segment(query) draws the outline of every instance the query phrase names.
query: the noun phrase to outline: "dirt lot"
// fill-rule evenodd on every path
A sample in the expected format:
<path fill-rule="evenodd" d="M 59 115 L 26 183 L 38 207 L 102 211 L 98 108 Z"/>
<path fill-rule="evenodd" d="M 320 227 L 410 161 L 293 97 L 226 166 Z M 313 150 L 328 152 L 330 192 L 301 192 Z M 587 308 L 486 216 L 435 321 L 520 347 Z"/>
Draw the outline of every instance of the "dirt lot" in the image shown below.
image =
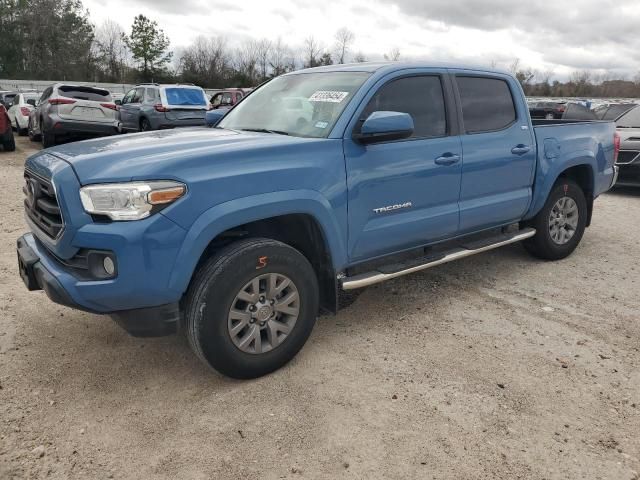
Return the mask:
<path fill-rule="evenodd" d="M 0 154 L 0 478 L 147 479 L 240 479 L 316 478 L 393 479 L 638 479 L 640 457 L 640 192 L 624 191 L 607 194 L 597 202 L 594 221 L 577 252 L 564 262 L 548 263 L 532 259 L 517 245 L 367 289 L 352 306 L 333 317 L 321 317 L 307 346 L 289 366 L 263 379 L 245 382 L 224 379 L 199 364 L 182 338 L 132 339 L 107 318 L 81 313 L 51 304 L 42 292 L 28 293 L 17 275 L 14 241 L 25 229 L 21 209 L 22 165 L 33 146 L 20 137 L 16 154 Z"/>

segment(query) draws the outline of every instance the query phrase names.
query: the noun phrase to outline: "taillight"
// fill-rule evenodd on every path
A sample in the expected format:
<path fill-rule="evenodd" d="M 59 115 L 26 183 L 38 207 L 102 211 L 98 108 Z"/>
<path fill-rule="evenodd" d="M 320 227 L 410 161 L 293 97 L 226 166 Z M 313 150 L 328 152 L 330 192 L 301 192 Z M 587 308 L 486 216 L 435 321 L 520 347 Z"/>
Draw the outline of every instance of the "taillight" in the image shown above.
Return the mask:
<path fill-rule="evenodd" d="M 614 134 L 614 163 L 617 163 L 621 145 L 621 139 L 620 135 L 616 132 Z"/>
<path fill-rule="evenodd" d="M 22 116 L 29 116 L 30 112 L 30 109 L 26 107 L 20 107 L 20 111 Z"/>
<path fill-rule="evenodd" d="M 169 110 L 169 109 L 165 107 L 161 104 L 155 104 L 154 107 L 155 110 L 159 112 L 168 112 Z"/>
<path fill-rule="evenodd" d="M 115 104 L 111 103 L 101 103 L 100 105 L 105 108 L 113 110 L 117 110 L 117 106 Z"/>
<path fill-rule="evenodd" d="M 54 98 L 48 100 L 49 104 L 54 105 L 67 104 L 71 104 L 76 103 L 76 100 L 64 98 Z"/>
<path fill-rule="evenodd" d="M 565 106 L 561 106 L 557 108 L 557 111 L 561 113 L 564 113 L 566 109 L 566 107 Z"/>

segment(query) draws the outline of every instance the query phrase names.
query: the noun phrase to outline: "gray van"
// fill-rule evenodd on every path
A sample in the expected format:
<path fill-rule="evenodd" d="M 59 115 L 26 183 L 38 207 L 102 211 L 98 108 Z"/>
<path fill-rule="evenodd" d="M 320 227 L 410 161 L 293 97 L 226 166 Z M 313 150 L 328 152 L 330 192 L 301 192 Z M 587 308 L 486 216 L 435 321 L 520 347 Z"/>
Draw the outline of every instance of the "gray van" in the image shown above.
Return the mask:
<path fill-rule="evenodd" d="M 129 91 L 122 100 L 119 109 L 120 130 L 124 132 L 156 130 L 186 126 L 205 126 L 205 112 L 210 108 L 208 100 L 203 89 L 193 85 L 181 84 L 163 85 L 155 84 L 139 84 Z"/>

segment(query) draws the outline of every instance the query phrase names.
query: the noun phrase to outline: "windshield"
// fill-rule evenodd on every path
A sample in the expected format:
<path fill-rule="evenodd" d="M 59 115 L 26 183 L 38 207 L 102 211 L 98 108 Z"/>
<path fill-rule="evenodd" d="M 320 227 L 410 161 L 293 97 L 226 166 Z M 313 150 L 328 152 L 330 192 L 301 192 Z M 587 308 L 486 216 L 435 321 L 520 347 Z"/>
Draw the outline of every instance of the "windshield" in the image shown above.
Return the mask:
<path fill-rule="evenodd" d="M 632 109 L 619 118 L 616 122 L 617 126 L 621 128 L 640 128 L 640 108 L 637 106 Z"/>
<path fill-rule="evenodd" d="M 271 132 L 303 137 L 326 138 L 335 124 L 343 110 L 355 93 L 371 74 L 363 72 L 326 72 L 288 75 L 276 78 L 266 84 L 248 96 L 224 117 L 218 127 L 229 129 Z"/>
<path fill-rule="evenodd" d="M 206 106 L 208 102 L 203 90 L 199 88 L 185 88 L 182 87 L 178 88 L 166 88 L 165 93 L 168 105 L 183 106 Z"/>

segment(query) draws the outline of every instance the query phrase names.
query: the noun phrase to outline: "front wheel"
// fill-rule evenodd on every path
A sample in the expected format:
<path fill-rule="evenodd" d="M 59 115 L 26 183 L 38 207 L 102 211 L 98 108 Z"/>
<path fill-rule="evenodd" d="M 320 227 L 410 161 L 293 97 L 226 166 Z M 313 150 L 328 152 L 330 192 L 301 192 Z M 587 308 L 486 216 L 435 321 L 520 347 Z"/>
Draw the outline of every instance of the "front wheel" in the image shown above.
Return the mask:
<path fill-rule="evenodd" d="M 587 218 L 587 204 L 583 190 L 573 180 L 561 178 L 557 181 L 541 211 L 528 223 L 536 229 L 536 235 L 524 242 L 524 247 L 534 256 L 548 260 L 556 260 L 564 258 L 570 255 L 578 245 L 585 231 Z"/>
<path fill-rule="evenodd" d="M 13 135 L 12 135 L 4 141 L 3 145 L 4 151 L 8 152 L 12 152 L 16 150 L 15 140 Z"/>
<path fill-rule="evenodd" d="M 185 329 L 188 340 L 196 355 L 205 363 L 226 376 L 244 379 L 260 377 L 282 367 L 294 357 L 306 342 L 316 321 L 319 305 L 319 294 L 316 274 L 309 262 L 299 251 L 283 243 L 267 239 L 248 239 L 233 243 L 208 260 L 198 271 L 188 291 L 185 312 Z"/>

